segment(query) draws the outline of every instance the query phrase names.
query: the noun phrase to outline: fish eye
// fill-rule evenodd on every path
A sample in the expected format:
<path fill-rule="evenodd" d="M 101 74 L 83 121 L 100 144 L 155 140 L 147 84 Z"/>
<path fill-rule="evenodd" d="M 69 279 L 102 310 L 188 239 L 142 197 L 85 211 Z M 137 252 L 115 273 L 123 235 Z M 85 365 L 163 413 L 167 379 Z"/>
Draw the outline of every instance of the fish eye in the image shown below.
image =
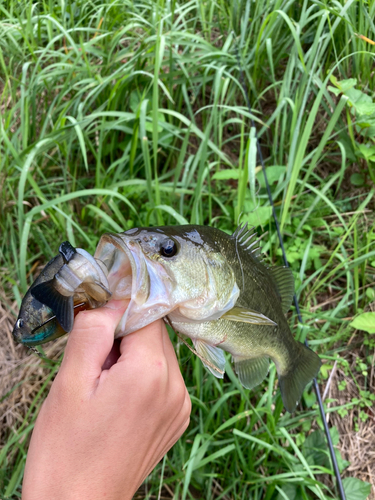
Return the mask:
<path fill-rule="evenodd" d="M 161 255 L 168 258 L 173 257 L 177 252 L 177 244 L 172 239 L 168 239 L 163 242 L 161 246 L 160 251 Z"/>
<path fill-rule="evenodd" d="M 24 324 L 23 318 L 22 320 L 21 318 L 17 320 L 16 326 L 17 328 L 21 328 L 25 325 Z"/>

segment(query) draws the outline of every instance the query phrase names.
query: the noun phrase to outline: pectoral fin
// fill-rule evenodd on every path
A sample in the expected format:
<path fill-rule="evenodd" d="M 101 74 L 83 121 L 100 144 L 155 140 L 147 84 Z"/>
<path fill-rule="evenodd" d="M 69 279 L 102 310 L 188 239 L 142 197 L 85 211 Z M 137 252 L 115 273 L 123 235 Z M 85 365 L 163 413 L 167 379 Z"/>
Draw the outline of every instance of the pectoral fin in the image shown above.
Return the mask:
<path fill-rule="evenodd" d="M 255 358 L 232 357 L 233 358 L 235 366 L 235 370 L 238 377 L 243 386 L 248 389 L 251 389 L 260 384 L 267 375 L 269 367 L 269 358 L 264 356 Z"/>
<path fill-rule="evenodd" d="M 217 347 L 210 345 L 203 341 L 194 339 L 193 340 L 194 347 L 200 358 L 205 366 L 215 377 L 219 378 L 223 378 L 225 370 L 225 358 L 223 350 Z M 208 363 L 205 362 L 207 359 Z"/>
<path fill-rule="evenodd" d="M 236 306 L 230 310 L 223 315 L 220 319 L 224 319 L 232 321 L 243 322 L 258 325 L 262 325 L 277 326 L 277 324 L 273 321 L 261 313 L 253 310 L 244 308 Z"/>
<path fill-rule="evenodd" d="M 73 296 L 64 296 L 57 291 L 55 287 L 55 279 L 54 279 L 38 284 L 30 289 L 31 295 L 37 300 L 51 309 L 55 315 L 57 320 L 61 326 L 66 332 L 70 332 L 72 330 L 74 321 L 74 309 Z"/>

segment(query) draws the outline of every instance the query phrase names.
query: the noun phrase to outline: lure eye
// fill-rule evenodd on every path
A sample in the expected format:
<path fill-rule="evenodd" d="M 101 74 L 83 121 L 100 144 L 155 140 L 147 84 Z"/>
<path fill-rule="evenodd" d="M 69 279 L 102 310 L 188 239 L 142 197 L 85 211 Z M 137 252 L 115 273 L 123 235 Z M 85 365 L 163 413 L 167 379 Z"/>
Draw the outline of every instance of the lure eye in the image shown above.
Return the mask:
<path fill-rule="evenodd" d="M 24 326 L 24 322 L 23 319 L 18 319 L 16 325 L 17 328 L 22 328 Z"/>
<path fill-rule="evenodd" d="M 161 255 L 168 258 L 173 257 L 177 252 L 177 245 L 172 239 L 168 239 L 162 243 L 160 250 Z"/>

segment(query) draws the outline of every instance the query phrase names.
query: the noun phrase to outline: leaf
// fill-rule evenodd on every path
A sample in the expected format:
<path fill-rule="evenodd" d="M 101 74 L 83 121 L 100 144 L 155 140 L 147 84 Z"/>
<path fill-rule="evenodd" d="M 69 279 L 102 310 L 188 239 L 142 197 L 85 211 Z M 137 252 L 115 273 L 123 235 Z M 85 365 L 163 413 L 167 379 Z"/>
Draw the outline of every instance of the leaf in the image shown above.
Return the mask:
<path fill-rule="evenodd" d="M 182 225 L 186 225 L 189 224 L 187 220 L 180 214 L 177 212 L 171 207 L 167 205 L 157 205 L 151 210 L 155 210 L 158 209 L 163 210 L 168 213 L 173 217 L 174 217 L 177 222 Z"/>
<path fill-rule="evenodd" d="M 257 209 L 253 212 L 242 216 L 241 218 L 241 222 L 247 222 L 251 226 L 258 227 L 259 225 L 263 226 L 267 224 L 272 214 L 272 207 L 268 206 L 262 206 Z"/>
<path fill-rule="evenodd" d="M 334 75 L 331 75 L 330 79 L 331 83 L 335 85 L 340 91 L 344 93 L 348 90 L 353 87 L 357 84 L 357 79 L 354 78 L 346 79 L 339 81 L 337 79 Z M 331 88 L 328 89 L 331 90 Z"/>
<path fill-rule="evenodd" d="M 136 113 L 139 105 L 140 99 L 138 92 L 134 91 L 130 93 L 130 101 L 129 106 L 133 113 Z"/>
<path fill-rule="evenodd" d="M 371 156 L 375 154 L 375 146 L 367 147 L 366 145 L 362 144 L 358 144 L 358 147 L 359 151 L 366 160 L 368 160 Z"/>
<path fill-rule="evenodd" d="M 336 458 L 338 465 L 340 473 L 341 472 L 350 465 L 350 462 L 349 462 L 342 457 L 340 452 L 336 447 L 339 443 L 339 433 L 337 429 L 337 427 L 333 426 L 335 427 L 330 428 L 330 433 L 334 447 Z"/>
<path fill-rule="evenodd" d="M 151 132 L 153 131 L 153 123 L 148 121 L 146 121 L 145 127 L 146 131 Z M 164 114 L 159 112 L 157 115 L 158 117 L 158 122 L 165 122 L 165 119 Z M 163 132 L 163 128 L 160 124 L 157 128 L 159 133 Z"/>
<path fill-rule="evenodd" d="M 347 159 L 351 160 L 356 163 L 357 159 L 357 158 L 354 152 L 353 145 L 348 135 L 341 134 L 339 143 L 340 142 L 344 149 L 347 157 Z"/>
<path fill-rule="evenodd" d="M 235 444 L 231 444 L 224 447 L 213 453 L 207 457 L 199 461 L 196 459 L 194 463 L 194 470 L 198 469 L 205 466 L 207 464 L 211 462 L 214 462 L 219 458 L 231 452 L 236 448 Z"/>
<path fill-rule="evenodd" d="M 347 499 L 354 500 L 366 500 L 371 492 L 371 484 L 368 483 L 356 478 L 351 477 L 343 479 L 343 483 L 344 489 Z"/>
<path fill-rule="evenodd" d="M 355 108 L 357 109 L 357 106 L 363 104 L 372 104 L 372 98 L 364 92 L 360 91 L 361 92 L 361 96 L 359 98 L 356 102 Z"/>
<path fill-rule="evenodd" d="M 356 130 L 359 132 L 365 132 L 366 134 L 366 138 L 372 137 L 374 133 L 369 131 L 374 129 L 375 121 L 373 116 L 371 116 L 361 115 L 357 117 L 356 126 Z"/>
<path fill-rule="evenodd" d="M 363 101 L 363 95 L 364 95 L 361 91 L 357 89 L 351 88 L 344 92 L 344 93 L 348 98 L 351 105 L 355 106 L 358 101 Z"/>
<path fill-rule="evenodd" d="M 78 138 L 86 170 L 88 172 L 89 168 L 88 167 L 87 154 L 85 141 L 81 126 L 74 117 L 70 116 L 66 116 L 67 119 L 70 120 L 73 125 Z"/>
<path fill-rule="evenodd" d="M 357 83 L 357 79 L 353 78 L 348 78 L 350 79 L 345 79 L 340 82 L 338 82 L 338 87 L 344 92 L 348 91 L 350 88 L 354 87 Z"/>
<path fill-rule="evenodd" d="M 375 121 L 374 117 L 368 117 L 363 122 L 362 117 L 358 117 L 355 127 L 356 131 L 359 133 L 364 137 L 366 141 L 369 139 L 374 139 L 375 133 Z"/>
<path fill-rule="evenodd" d="M 136 115 L 141 103 L 145 100 L 152 100 L 152 92 L 149 90 L 142 95 L 138 90 L 135 90 L 130 93 L 129 103 L 129 107 L 134 114 L 135 115 Z"/>
<path fill-rule="evenodd" d="M 331 87 L 333 86 L 328 86 L 328 90 L 333 93 L 337 96 L 341 93 L 341 90 L 337 88 Z"/>
<path fill-rule="evenodd" d="M 268 181 L 270 186 L 274 183 L 279 181 L 280 179 L 284 179 L 284 177 L 286 173 L 286 166 L 285 166 L 273 165 L 275 166 L 270 166 L 266 168 L 266 173 Z M 259 171 L 257 175 L 257 179 L 261 187 L 264 188 L 266 187 L 264 177 L 263 171 Z"/>
<path fill-rule="evenodd" d="M 302 451 L 308 463 L 317 465 L 326 466 L 329 464 L 329 459 L 327 453 L 327 447 L 324 433 L 319 429 L 310 434 L 306 439 L 302 447 Z"/>
<path fill-rule="evenodd" d="M 356 173 L 355 173 L 351 175 L 350 180 L 351 184 L 355 186 L 363 186 L 365 181 L 365 180 L 362 174 Z"/>
<path fill-rule="evenodd" d="M 280 491 L 276 499 L 277 500 L 285 500 L 286 497 L 289 500 L 294 500 L 296 499 L 297 491 L 297 486 L 288 483 L 283 485 L 281 489 L 282 493 Z"/>
<path fill-rule="evenodd" d="M 350 464 L 350 462 L 344 459 L 341 455 L 340 451 L 335 447 L 334 449 L 336 458 L 340 473 L 344 471 Z"/>
<path fill-rule="evenodd" d="M 333 366 L 333 365 L 325 363 L 321 366 L 320 373 L 324 379 L 327 379 L 329 375 L 330 370 L 332 370 Z"/>
<path fill-rule="evenodd" d="M 308 408 L 311 408 L 316 401 L 316 395 L 314 391 L 309 390 L 305 390 L 303 393 L 303 397 L 304 401 Z"/>
<path fill-rule="evenodd" d="M 239 178 L 239 169 L 227 169 L 216 172 L 212 177 L 213 180 L 226 180 L 233 179 L 238 180 Z"/>
<path fill-rule="evenodd" d="M 336 446 L 339 444 L 339 434 L 338 430 L 336 426 L 334 426 L 329 429 L 333 445 Z"/>
<path fill-rule="evenodd" d="M 358 102 L 360 103 L 356 103 L 355 106 L 356 112 L 357 112 L 363 115 L 371 115 L 375 113 L 375 103 L 369 102 Z"/>
<path fill-rule="evenodd" d="M 358 315 L 350 324 L 350 326 L 359 330 L 362 330 L 368 332 L 366 333 L 374 334 L 375 332 L 375 313 L 373 312 L 368 312 Z"/>

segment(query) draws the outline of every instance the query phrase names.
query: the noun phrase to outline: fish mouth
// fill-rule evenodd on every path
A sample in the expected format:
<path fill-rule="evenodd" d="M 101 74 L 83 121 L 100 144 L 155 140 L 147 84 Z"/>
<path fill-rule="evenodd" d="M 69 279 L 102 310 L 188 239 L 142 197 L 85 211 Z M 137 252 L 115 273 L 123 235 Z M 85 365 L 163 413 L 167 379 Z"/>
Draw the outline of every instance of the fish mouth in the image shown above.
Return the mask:
<path fill-rule="evenodd" d="M 129 235 L 104 234 L 101 238 L 95 253 L 94 258 L 102 262 L 108 271 L 107 277 L 110 290 L 114 299 L 131 299 L 128 307 L 116 328 L 115 339 L 138 330 L 159 319 L 164 317 L 177 307 L 171 299 L 173 284 L 172 280 L 161 263 L 147 257 L 142 250 L 139 243 Z"/>

